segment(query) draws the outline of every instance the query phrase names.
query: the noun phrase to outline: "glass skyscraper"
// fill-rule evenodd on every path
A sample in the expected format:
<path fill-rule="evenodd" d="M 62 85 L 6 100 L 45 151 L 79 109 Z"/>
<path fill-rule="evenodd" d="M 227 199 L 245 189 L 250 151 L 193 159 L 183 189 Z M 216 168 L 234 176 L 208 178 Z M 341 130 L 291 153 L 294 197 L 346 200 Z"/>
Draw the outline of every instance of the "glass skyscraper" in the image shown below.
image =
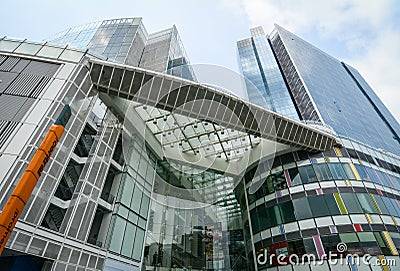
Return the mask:
<path fill-rule="evenodd" d="M 248 92 L 248 97 L 250 101 L 261 106 L 265 106 L 270 109 L 276 112 L 294 119 L 298 120 L 298 114 L 291 98 L 283 77 L 281 73 L 273 52 L 268 40 L 261 27 L 251 29 L 252 38 L 242 40 L 237 42 L 239 57 L 239 65 L 243 74 L 247 80 L 245 81 Z"/>
<path fill-rule="evenodd" d="M 175 26 L 155 33 L 147 33 L 141 18 L 120 18 L 71 28 L 42 43 L 0 38 L 0 211 L 4 205 L 48 129 L 67 103 L 73 113 L 61 140 L 38 182 L 0 258 L 0 270 L 64 271 L 81 270 L 129 271 L 136 270 L 181 271 L 185 270 L 354 271 L 395 271 L 400 264 L 400 166 L 398 140 L 399 127 L 396 121 L 358 72 L 278 26 L 267 36 L 260 27 L 251 30 L 251 38 L 238 42 L 239 64 L 246 81 L 249 101 L 197 81 Z M 323 258 L 326 253 L 338 253 L 354 255 L 339 264 Z M 310 256 L 313 263 L 289 263 L 289 258 Z M 370 262 L 355 263 L 355 255 L 371 255 Z"/>
<path fill-rule="evenodd" d="M 260 64 L 263 58 L 270 57 L 283 83 L 279 97 L 287 97 L 293 113 L 297 111 L 300 121 L 338 136 L 340 145 L 320 153 L 296 151 L 291 151 L 264 162 L 266 170 L 262 170 L 258 167 L 250 168 L 244 176 L 243 184 L 246 189 L 236 186 L 236 194 L 243 212 L 249 211 L 248 219 L 244 218 L 244 235 L 248 245 L 246 249 L 248 257 L 259 258 L 266 261 L 254 261 L 253 269 L 262 270 L 397 270 L 394 262 L 398 263 L 396 244 L 399 237 L 397 215 L 400 205 L 398 200 L 399 188 L 398 162 L 400 150 L 399 139 L 400 126 L 356 69 L 336 59 L 276 24 L 270 35 L 265 35 L 260 27 L 251 29 L 252 37 L 238 42 L 239 61 L 244 76 L 254 85 L 247 83 L 249 100 L 265 107 L 281 113 L 273 106 L 276 99 L 265 90 L 268 75 Z M 321 259 L 329 253 L 338 253 L 338 244 L 346 244 L 346 253 L 361 255 L 367 254 L 374 255 L 372 262 L 376 263 L 385 255 L 394 255 L 392 266 L 386 265 L 380 267 L 357 265 L 354 260 L 339 264 L 324 262 L 319 266 L 297 264 L 288 266 L 290 256 L 300 257 L 311 254 Z M 266 48 L 261 49 L 256 40 L 260 34 Z M 283 254 L 283 262 L 272 255 Z M 259 182 L 255 193 L 250 187 Z"/>
<path fill-rule="evenodd" d="M 141 67 L 160 72 L 165 72 L 192 80 L 196 80 L 188 58 L 179 36 L 178 32 L 175 26 L 149 35 L 143 23 L 142 18 L 137 17 L 135 18 L 126 18 L 106 20 L 72 28 L 63 31 L 48 39 L 50 43 L 57 45 L 68 45 L 78 49 L 86 50 L 97 55 L 104 57 L 109 60 Z"/>
<path fill-rule="evenodd" d="M 296 99 L 300 112 L 305 112 L 311 107 L 316 114 L 303 114 L 304 120 L 317 120 L 332 127 L 339 135 L 400 155 L 400 147 L 399 134 L 400 126 L 362 77 L 354 68 L 332 57 L 281 27 L 277 26 L 271 37 L 271 43 L 276 52 L 277 58 L 289 83 L 297 80 L 297 85 L 291 85 L 290 89 Z"/>

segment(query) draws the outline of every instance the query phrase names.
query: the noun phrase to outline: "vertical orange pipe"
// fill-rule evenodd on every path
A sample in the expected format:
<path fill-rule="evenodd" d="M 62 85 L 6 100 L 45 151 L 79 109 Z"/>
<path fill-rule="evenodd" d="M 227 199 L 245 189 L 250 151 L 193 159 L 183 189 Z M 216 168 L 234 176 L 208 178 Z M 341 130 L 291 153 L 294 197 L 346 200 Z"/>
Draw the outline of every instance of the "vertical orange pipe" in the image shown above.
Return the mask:
<path fill-rule="evenodd" d="M 55 124 L 52 125 L 46 135 L 15 188 L 0 215 L 0 256 L 9 238 L 23 210 L 23 209 L 30 197 L 34 188 L 57 145 L 64 131 L 66 125 L 70 117 L 71 113 L 70 107 L 66 105 L 60 115 Z"/>

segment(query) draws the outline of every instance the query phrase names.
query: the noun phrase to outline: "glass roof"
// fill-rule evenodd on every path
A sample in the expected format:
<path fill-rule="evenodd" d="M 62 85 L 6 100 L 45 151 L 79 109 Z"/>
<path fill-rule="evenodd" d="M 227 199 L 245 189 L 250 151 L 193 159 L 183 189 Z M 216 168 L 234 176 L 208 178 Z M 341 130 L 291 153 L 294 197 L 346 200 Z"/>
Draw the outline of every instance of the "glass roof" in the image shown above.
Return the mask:
<path fill-rule="evenodd" d="M 261 139 L 259 137 L 231 129 L 228 129 L 213 123 L 199 120 L 164 110 L 144 105 L 140 105 L 135 108 L 140 117 L 145 121 L 147 126 L 152 132 L 163 147 L 164 148 L 176 148 L 179 152 L 186 153 L 199 154 L 203 157 L 208 157 L 215 156 L 229 161 L 233 161 L 241 159 L 246 151 L 259 144 Z"/>

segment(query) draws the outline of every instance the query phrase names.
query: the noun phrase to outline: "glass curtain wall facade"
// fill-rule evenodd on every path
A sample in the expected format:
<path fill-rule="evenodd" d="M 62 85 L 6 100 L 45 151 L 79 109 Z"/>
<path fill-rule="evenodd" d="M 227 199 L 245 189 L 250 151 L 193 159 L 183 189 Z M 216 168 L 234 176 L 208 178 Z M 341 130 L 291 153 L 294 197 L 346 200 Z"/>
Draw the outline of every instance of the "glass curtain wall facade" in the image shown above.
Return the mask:
<path fill-rule="evenodd" d="M 125 18 L 121 19 L 106 20 L 72 28 L 57 34 L 48 40 L 50 43 L 63 46 L 64 45 L 68 45 L 74 48 L 85 50 L 86 48 L 93 53 L 106 57 L 107 59 L 136 66 L 139 64 L 140 58 L 146 42 L 148 34 L 142 22 L 142 18 Z"/>
<path fill-rule="evenodd" d="M 317 115 L 303 114 L 310 117 L 304 120 L 317 120 L 331 127 L 341 136 L 362 142 L 371 146 L 392 152 L 396 155 L 400 154 L 399 132 L 400 126 L 370 87 L 356 70 L 348 65 L 341 62 L 281 27 L 277 25 L 270 37 L 272 45 L 279 63 L 283 68 L 283 72 L 288 81 L 295 81 L 299 82 L 289 89 L 295 97 L 309 97 L 309 103 L 306 99 L 297 101 L 300 112 L 307 111 L 310 107 Z M 353 110 L 355 103 L 357 110 Z"/>
<path fill-rule="evenodd" d="M 341 135 L 341 131 L 320 129 L 318 124 L 329 124 L 305 78 L 304 72 L 288 52 L 276 29 L 268 38 L 260 28 L 252 29 L 252 39 L 238 42 L 243 72 L 254 85 L 263 90 L 272 107 L 263 108 L 212 87 L 194 82 L 195 76 L 183 63 L 189 63 L 175 27 L 149 35 L 142 28 L 141 19 L 109 20 L 68 31 L 58 36 L 62 46 L 1 38 L 0 46 L 0 210 L 5 203 L 48 129 L 66 103 L 72 107 L 72 117 L 58 146 L 36 187 L 0 258 L 0 267 L 5 270 L 103 270 L 108 271 L 149 270 L 198 271 L 202 270 L 339 271 L 394 271 L 400 264 L 400 159 L 393 146 L 381 149 L 375 146 L 377 142 Z M 364 119 L 371 124 L 379 120 L 384 138 L 396 140 L 398 124 L 358 73 L 348 65 L 336 62 L 333 76 L 342 75 L 354 85 L 349 90 L 375 110 Z M 337 243 L 346 243 L 348 253 L 372 256 L 371 264 L 354 265 L 351 261 L 338 265 L 325 260 L 319 265 L 285 265 L 275 259 L 258 263 L 258 257 L 282 254 L 286 263 L 291 255 L 312 255 L 318 260 L 330 252 L 337 252 Z M 391 260 L 383 267 L 374 265 L 374 260 Z M 87 44 L 80 50 L 64 44 L 76 40 L 76 47 Z M 325 56 L 318 65 L 322 69 L 330 57 Z M 326 99 L 340 100 L 335 95 L 326 93 Z M 331 81 L 336 88 L 350 84 Z M 303 48 L 305 57 L 316 52 Z M 312 71 L 318 72 L 311 61 L 306 58 Z M 334 109 L 329 117 L 339 118 Z M 298 120 L 313 121 L 313 126 Z M 290 36 L 288 43 L 298 38 Z M 357 120 L 347 119 L 349 124 Z M 107 42 L 101 45 L 103 37 Z"/>
<path fill-rule="evenodd" d="M 250 166 L 241 183 L 234 190 L 241 207 L 246 250 L 250 270 L 397 270 L 399 262 L 398 227 L 400 182 L 399 153 L 400 149 L 398 137 L 400 126 L 356 69 L 332 57 L 276 24 L 271 35 L 265 35 L 260 28 L 251 29 L 252 37 L 238 42 L 239 61 L 243 74 L 259 88 L 263 89 L 263 77 L 268 77 L 260 67 L 261 54 L 271 57 L 279 67 L 278 71 L 286 83 L 287 88 L 280 89 L 294 103 L 301 120 L 315 127 L 329 127 L 331 131 L 339 136 L 340 146 L 322 152 L 307 152 L 295 150 L 279 154 L 273 159 L 260 160 L 266 166 Z M 356 264 L 354 260 L 333 264 L 329 261 L 321 260 L 321 266 L 304 263 L 303 256 L 312 254 L 318 260 L 331 253 L 337 254 L 336 258 L 340 257 L 337 245 L 341 243 L 347 244 L 346 253 L 362 256 L 366 254 L 373 255 L 370 264 Z M 264 106 L 272 106 L 268 95 L 257 93 L 247 84 L 250 102 L 260 96 L 268 102 Z M 255 38 L 259 34 L 269 45 L 270 52 L 259 50 Z M 380 259 L 393 259 L 392 265 L 375 266 Z M 298 264 L 289 261 L 290 257 L 300 259 Z M 255 182 L 259 188 L 255 193 L 251 188 Z M 279 262 L 276 255 L 283 255 Z M 357 108 L 353 108 L 356 100 Z"/>
<path fill-rule="evenodd" d="M 170 74 L 191 80 L 196 82 L 196 78 L 191 66 L 189 60 L 179 36 L 177 29 L 174 25 L 172 28 L 157 32 L 149 35 L 145 50 L 139 66 L 145 68 L 161 72 L 166 71 Z"/>
<path fill-rule="evenodd" d="M 247 88 L 249 101 L 258 105 L 262 106 L 293 119 L 300 120 L 294 104 L 291 98 L 285 82 L 280 70 L 269 41 L 261 27 L 251 29 L 252 37 L 237 42 L 239 61 L 239 66 L 243 75 L 246 79 L 245 83 Z"/>
<path fill-rule="evenodd" d="M 59 33 L 48 39 L 49 43 L 63 46 L 68 45 L 74 48 L 85 50 L 87 49 L 93 53 L 119 63 L 124 63 L 128 65 L 136 66 L 160 72 L 164 72 L 188 79 L 196 81 L 196 78 L 189 61 L 177 30 L 176 26 L 149 35 L 144 25 L 141 17 L 135 18 L 127 18 L 106 20 L 72 28 Z"/>

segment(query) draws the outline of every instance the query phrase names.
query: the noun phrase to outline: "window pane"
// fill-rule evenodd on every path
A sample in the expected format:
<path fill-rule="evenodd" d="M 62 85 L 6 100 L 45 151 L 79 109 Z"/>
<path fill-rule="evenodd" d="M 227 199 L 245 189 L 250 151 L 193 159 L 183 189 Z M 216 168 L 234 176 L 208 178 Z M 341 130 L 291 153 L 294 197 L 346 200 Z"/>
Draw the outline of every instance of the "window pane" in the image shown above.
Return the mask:
<path fill-rule="evenodd" d="M 40 51 L 39 51 L 37 55 L 51 58 L 58 58 L 58 57 L 64 49 L 60 48 L 59 48 L 48 46 L 44 45 Z"/>
<path fill-rule="evenodd" d="M 317 176 L 319 181 L 332 180 L 332 176 L 330 172 L 327 164 L 323 163 L 324 164 L 314 164 L 313 167 L 315 171 L 316 175 Z"/>
<path fill-rule="evenodd" d="M 314 217 L 325 216 L 329 215 L 329 210 L 327 206 L 323 197 L 321 196 L 311 196 L 309 197 L 308 198 L 309 204 L 313 213 Z"/>
<path fill-rule="evenodd" d="M 312 216 L 312 214 L 307 198 L 299 198 L 301 199 L 297 199 L 293 200 L 293 203 L 295 211 L 296 216 L 298 220 L 309 218 L 313 217 Z"/>
<path fill-rule="evenodd" d="M 134 189 L 133 196 L 132 195 L 131 209 L 137 213 L 139 213 L 140 206 L 143 193 L 141 188 L 137 185 L 136 185 Z"/>
<path fill-rule="evenodd" d="M 345 163 L 346 164 L 342 164 L 343 168 L 344 169 L 346 174 L 349 179 L 356 179 L 354 174 L 349 164 Z"/>
<path fill-rule="evenodd" d="M 130 178 L 126 173 L 125 176 L 125 183 L 121 192 L 122 193 L 120 201 L 125 205 L 128 206 L 130 206 L 131 199 L 133 191 L 133 183 Z"/>
<path fill-rule="evenodd" d="M 285 178 L 284 173 L 285 172 L 281 171 L 270 175 L 272 179 L 273 183 L 274 191 L 279 190 L 281 190 L 287 188 L 287 183 Z"/>
<path fill-rule="evenodd" d="M 369 167 L 365 167 L 366 171 L 368 174 L 370 180 L 375 183 L 380 184 L 381 184 L 381 183 L 378 177 L 375 172 L 375 170 Z"/>
<path fill-rule="evenodd" d="M 304 255 L 306 252 L 304 244 L 302 239 L 298 239 L 300 240 L 289 241 L 287 244 L 288 246 L 288 251 L 289 255 L 295 254 L 296 255 L 300 257 Z"/>
<path fill-rule="evenodd" d="M 278 225 L 277 220 L 276 213 L 273 206 L 267 208 L 267 224 L 266 222 L 267 228 L 273 227 L 277 225 Z"/>
<path fill-rule="evenodd" d="M 273 206 L 274 216 L 275 214 L 277 224 L 281 224 L 283 223 L 279 209 L 278 205 L 274 205 L 276 206 Z"/>
<path fill-rule="evenodd" d="M 343 180 L 347 179 L 347 175 L 346 175 L 341 163 L 328 163 L 328 166 L 332 174 L 333 178 L 339 180 Z"/>
<path fill-rule="evenodd" d="M 374 195 L 375 200 L 379 207 L 383 215 L 384 214 L 389 214 L 389 212 L 384 203 L 381 197 L 377 195 Z"/>
<path fill-rule="evenodd" d="M 120 253 L 122 241 L 123 240 L 124 232 L 126 224 L 126 221 L 121 218 L 117 216 L 115 216 L 115 221 L 113 230 L 109 249 L 117 253 Z"/>
<path fill-rule="evenodd" d="M 368 175 L 364 166 L 358 164 L 354 164 L 356 168 L 356 169 L 360 176 L 362 180 L 364 180 L 371 181 L 369 176 Z"/>
<path fill-rule="evenodd" d="M 133 244 L 134 244 L 136 230 L 136 226 L 130 223 L 127 223 L 126 228 L 125 234 L 125 238 L 123 240 L 121 254 L 127 257 L 130 257 L 132 253 Z"/>
<path fill-rule="evenodd" d="M 59 59 L 69 61 L 78 62 L 82 58 L 83 54 L 84 53 L 76 51 L 68 49 L 67 49 L 60 55 Z"/>
<path fill-rule="evenodd" d="M 350 243 L 358 242 L 359 241 L 357 237 L 356 233 L 341 233 L 343 234 L 339 234 L 340 238 L 342 242 L 347 244 Z"/>
<path fill-rule="evenodd" d="M 377 255 L 381 253 L 381 251 L 375 238 L 374 234 L 371 232 L 359 232 L 357 234 L 360 241 L 360 246 L 363 252 L 372 255 Z"/>
<path fill-rule="evenodd" d="M 1 51 L 10 52 L 14 51 L 21 43 L 20 42 L 5 40 L 0 40 L 0 49 Z"/>
<path fill-rule="evenodd" d="M 360 205 L 354 193 L 345 193 L 341 194 L 341 195 L 347 210 L 350 213 L 363 213 L 363 210 Z"/>
<path fill-rule="evenodd" d="M 383 185 L 390 187 L 392 187 L 392 184 L 391 184 L 389 179 L 386 174 L 378 170 L 376 170 L 376 172 L 378 176 L 381 181 L 382 184 L 383 182 Z"/>
<path fill-rule="evenodd" d="M 392 198 L 389 198 L 389 199 L 392 203 L 395 208 L 396 212 L 395 215 L 400 216 L 400 210 L 397 200 Z"/>
<path fill-rule="evenodd" d="M 313 238 L 306 238 L 304 239 L 304 243 L 305 249 L 307 254 L 312 254 L 317 255 L 315 246 Z"/>
<path fill-rule="evenodd" d="M 307 165 L 309 166 L 303 166 L 298 168 L 299 172 L 300 175 L 303 182 L 303 183 L 307 183 L 316 182 L 317 180 L 317 178 L 313 169 L 311 165 Z"/>
<path fill-rule="evenodd" d="M 149 206 L 150 198 L 144 193 L 143 192 L 143 197 L 140 209 L 140 215 L 144 216 L 142 217 L 147 217 L 148 210 Z"/>
<path fill-rule="evenodd" d="M 376 208 L 372 200 L 368 194 L 362 193 L 361 194 L 357 194 L 357 198 L 359 199 L 360 204 L 362 208 L 365 213 L 378 213 Z"/>
<path fill-rule="evenodd" d="M 132 252 L 132 258 L 136 260 L 140 261 L 142 251 L 144 236 L 144 230 L 137 228 L 137 230 L 136 235 L 134 243 L 134 248 Z"/>
<path fill-rule="evenodd" d="M 326 203 L 328 207 L 329 211 L 331 215 L 337 215 L 341 214 L 341 213 L 339 209 L 335 199 L 333 195 L 331 194 L 325 194 L 324 196 L 323 194 Z"/>
<path fill-rule="evenodd" d="M 19 53 L 26 54 L 34 55 L 41 49 L 42 45 L 38 44 L 25 43 L 21 43 L 21 44 L 15 51 L 15 53 Z"/>
<path fill-rule="evenodd" d="M 302 184 L 302 181 L 297 167 L 293 168 L 292 168 L 288 170 L 292 184 L 292 186 L 298 185 Z"/>
<path fill-rule="evenodd" d="M 267 213 L 266 209 L 264 205 L 262 205 L 252 210 L 252 212 L 251 219 L 253 231 L 256 232 L 258 232 L 267 228 Z"/>
<path fill-rule="evenodd" d="M 283 223 L 286 223 L 295 221 L 295 218 L 293 205 L 291 201 L 287 201 L 289 202 L 286 202 L 279 204 L 280 211 Z"/>

